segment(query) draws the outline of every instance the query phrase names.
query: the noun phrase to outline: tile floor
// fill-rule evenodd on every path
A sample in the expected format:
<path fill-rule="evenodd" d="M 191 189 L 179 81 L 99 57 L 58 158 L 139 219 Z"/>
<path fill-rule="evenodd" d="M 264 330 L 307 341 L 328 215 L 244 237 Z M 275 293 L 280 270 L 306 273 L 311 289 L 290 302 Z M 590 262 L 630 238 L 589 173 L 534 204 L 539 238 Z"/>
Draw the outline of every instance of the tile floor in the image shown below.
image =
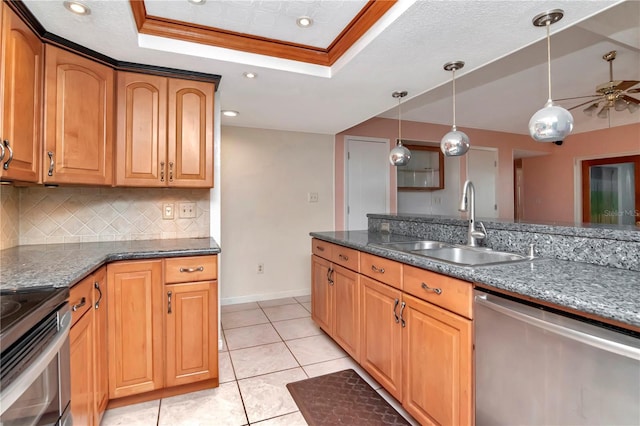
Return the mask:
<path fill-rule="evenodd" d="M 331 339 L 315 325 L 310 316 L 310 296 L 299 297 L 222 306 L 221 313 L 224 346 L 219 355 L 220 386 L 216 388 L 109 410 L 104 415 L 101 426 L 124 425 L 130 426 L 163 425 L 209 425 L 213 426 L 232 425 L 288 426 L 307 425 L 285 386 L 288 383 L 349 368 L 353 368 L 403 415 L 413 424 L 417 424 L 398 404 Z"/>

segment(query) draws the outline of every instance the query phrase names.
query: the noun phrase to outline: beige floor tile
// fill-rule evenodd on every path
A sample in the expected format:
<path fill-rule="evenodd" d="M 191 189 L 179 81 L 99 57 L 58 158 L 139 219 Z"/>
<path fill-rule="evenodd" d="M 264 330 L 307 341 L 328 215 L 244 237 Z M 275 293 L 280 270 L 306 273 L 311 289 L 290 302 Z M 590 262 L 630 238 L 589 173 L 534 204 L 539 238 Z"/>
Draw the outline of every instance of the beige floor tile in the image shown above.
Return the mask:
<path fill-rule="evenodd" d="M 194 392 L 163 399 L 160 410 L 159 426 L 192 425 L 240 426 L 247 424 L 243 404 L 238 387 L 235 382 L 222 384 L 217 388 Z"/>
<path fill-rule="evenodd" d="M 303 366 L 336 359 L 348 356 L 335 342 L 325 335 L 321 334 L 316 336 L 306 337 L 285 342 L 299 363 Z"/>
<path fill-rule="evenodd" d="M 224 383 L 232 381 L 236 379 L 231 362 L 229 352 L 220 352 L 219 355 L 219 383 Z"/>
<path fill-rule="evenodd" d="M 412 416 L 403 409 L 400 403 L 387 392 L 381 388 L 376 390 L 393 408 L 413 426 L 420 426 L 420 423 L 415 420 Z"/>
<path fill-rule="evenodd" d="M 222 348 L 218 351 L 221 352 L 227 352 L 228 350 L 228 349 L 224 332 L 223 330 L 220 330 L 220 337 L 222 341 Z"/>
<path fill-rule="evenodd" d="M 305 303 L 301 303 L 304 308 L 309 312 L 311 313 L 312 308 L 311 307 L 311 302 L 303 302 Z"/>
<path fill-rule="evenodd" d="M 294 305 L 285 305 L 263 308 L 265 314 L 266 314 L 270 321 L 279 321 L 310 316 L 310 314 L 304 307 L 297 303 Z"/>
<path fill-rule="evenodd" d="M 101 426 L 113 426 L 117 425 L 128 426 L 155 426 L 157 423 L 160 404 L 160 400 L 156 400 L 112 409 L 106 411 L 101 422 Z"/>
<path fill-rule="evenodd" d="M 322 334 L 322 332 L 318 326 L 314 323 L 311 317 L 303 317 L 305 318 L 300 318 L 282 321 L 273 322 L 272 324 L 283 339 L 286 340 L 294 339 Z"/>
<path fill-rule="evenodd" d="M 221 312 L 232 312 L 241 311 L 245 310 L 258 309 L 259 307 L 258 303 L 254 302 L 249 302 L 247 303 L 243 303 L 226 305 L 222 305 L 221 308 Z"/>
<path fill-rule="evenodd" d="M 221 315 L 221 321 L 222 327 L 226 330 L 234 328 L 243 327 L 252 325 L 268 323 L 270 320 L 266 317 L 261 309 L 253 309 L 251 310 L 229 312 L 223 312 Z"/>
<path fill-rule="evenodd" d="M 280 342 L 271 344 L 230 351 L 230 355 L 237 378 L 240 379 L 298 367 L 298 363 L 284 343 Z"/>
<path fill-rule="evenodd" d="M 311 300 L 311 295 L 304 295 L 306 296 L 301 296 L 295 297 L 296 300 L 301 303 L 308 302 L 312 301 Z"/>
<path fill-rule="evenodd" d="M 305 420 L 302 414 L 298 410 L 298 412 L 293 413 L 254 423 L 252 425 L 267 426 L 307 426 L 308 424 Z"/>
<path fill-rule="evenodd" d="M 315 377 L 340 371 L 347 369 L 352 369 L 358 373 L 373 389 L 380 389 L 381 385 L 374 379 L 350 357 L 346 357 L 304 366 L 303 368 L 309 377 Z"/>
<path fill-rule="evenodd" d="M 298 409 L 285 384 L 306 379 L 307 377 L 302 368 L 296 368 L 288 370 L 246 379 L 238 381 L 249 422 L 252 423 L 296 412 Z"/>
<path fill-rule="evenodd" d="M 272 325 L 270 323 L 231 329 L 227 330 L 225 334 L 229 350 L 233 350 L 272 343 L 283 341 L 282 340 Z"/>
<path fill-rule="evenodd" d="M 278 306 L 284 305 L 297 304 L 297 300 L 291 297 L 292 298 L 285 298 L 275 299 L 263 301 L 259 301 L 258 303 L 262 308 Z"/>

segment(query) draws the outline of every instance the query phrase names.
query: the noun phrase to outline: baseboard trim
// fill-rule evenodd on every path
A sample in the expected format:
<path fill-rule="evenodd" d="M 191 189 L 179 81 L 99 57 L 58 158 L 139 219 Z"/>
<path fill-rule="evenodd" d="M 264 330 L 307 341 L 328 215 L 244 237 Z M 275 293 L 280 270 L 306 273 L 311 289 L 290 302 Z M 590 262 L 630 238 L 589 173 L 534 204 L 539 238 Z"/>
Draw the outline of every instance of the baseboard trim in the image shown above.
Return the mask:
<path fill-rule="evenodd" d="M 297 289 L 299 290 L 294 290 L 279 292 L 256 294 L 245 296 L 222 298 L 220 300 L 220 305 L 230 305 L 234 304 L 254 302 L 270 300 L 291 297 L 307 296 L 311 293 L 309 289 Z"/>

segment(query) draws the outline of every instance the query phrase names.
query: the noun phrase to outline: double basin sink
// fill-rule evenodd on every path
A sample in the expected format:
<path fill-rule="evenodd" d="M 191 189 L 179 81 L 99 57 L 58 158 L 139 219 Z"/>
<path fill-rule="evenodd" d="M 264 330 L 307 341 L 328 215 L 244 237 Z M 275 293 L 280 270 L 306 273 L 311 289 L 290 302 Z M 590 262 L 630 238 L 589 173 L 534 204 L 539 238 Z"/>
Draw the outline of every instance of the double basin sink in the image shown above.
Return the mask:
<path fill-rule="evenodd" d="M 531 261 L 534 257 L 498 251 L 482 247 L 475 247 L 445 243 L 437 241 L 408 241 L 406 242 L 387 242 L 372 244 L 382 248 L 423 256 L 435 261 L 439 261 L 457 266 L 475 267 L 496 265 Z"/>

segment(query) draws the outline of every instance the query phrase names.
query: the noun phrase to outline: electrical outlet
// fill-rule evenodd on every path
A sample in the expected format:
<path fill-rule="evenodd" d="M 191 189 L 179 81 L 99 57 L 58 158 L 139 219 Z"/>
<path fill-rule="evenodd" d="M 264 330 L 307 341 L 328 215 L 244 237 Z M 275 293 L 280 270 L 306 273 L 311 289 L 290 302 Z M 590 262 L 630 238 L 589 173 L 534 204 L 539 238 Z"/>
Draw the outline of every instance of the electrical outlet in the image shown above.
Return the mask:
<path fill-rule="evenodd" d="M 163 220 L 170 220 L 174 219 L 174 204 L 168 203 L 164 204 L 163 205 L 162 212 L 162 216 Z"/>
<path fill-rule="evenodd" d="M 257 268 L 257 274 L 263 274 L 264 272 L 264 264 L 262 263 L 258 263 Z"/>
<path fill-rule="evenodd" d="M 388 223 L 381 223 L 380 226 L 380 232 L 390 232 L 390 224 Z"/>
<path fill-rule="evenodd" d="M 318 193 L 316 192 L 309 192 L 308 195 L 308 202 L 311 203 L 317 203 L 318 201 Z"/>
<path fill-rule="evenodd" d="M 183 203 L 179 203 L 179 217 L 182 218 L 195 218 L 196 216 L 196 203 L 190 202 L 185 202 Z"/>

